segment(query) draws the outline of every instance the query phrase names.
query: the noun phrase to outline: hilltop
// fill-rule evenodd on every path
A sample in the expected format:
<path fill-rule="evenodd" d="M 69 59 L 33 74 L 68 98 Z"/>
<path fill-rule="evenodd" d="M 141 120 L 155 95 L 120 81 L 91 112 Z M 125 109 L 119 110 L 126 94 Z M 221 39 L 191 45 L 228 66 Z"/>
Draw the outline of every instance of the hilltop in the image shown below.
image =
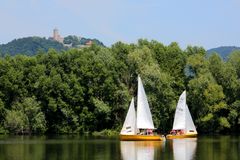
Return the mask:
<path fill-rule="evenodd" d="M 49 40 L 45 38 L 37 37 L 28 37 L 24 38 L 16 39 L 6 44 L 4 44 L 0 45 L 0 53 L 3 55 L 8 54 L 12 56 L 19 54 L 29 55 L 30 56 L 35 54 L 39 51 L 43 51 L 45 52 L 52 48 L 58 51 L 64 50 L 66 48 L 60 43 L 55 41 Z"/>
<path fill-rule="evenodd" d="M 42 51 L 47 52 L 50 48 L 54 49 L 58 51 L 66 50 L 70 48 L 79 48 L 91 46 L 93 44 L 104 46 L 104 44 L 98 40 L 97 39 L 93 39 L 75 36 L 73 35 L 69 35 L 71 36 L 63 37 L 65 38 L 57 37 L 60 39 L 55 40 L 54 37 L 47 38 L 37 37 L 38 36 L 31 37 L 27 37 L 23 38 L 15 39 L 9 43 L 0 45 L 0 53 L 2 56 L 7 54 L 13 56 L 17 54 L 29 55 L 30 56 L 34 55 L 40 51 Z"/>
<path fill-rule="evenodd" d="M 232 46 L 222 46 L 220 47 L 214 48 L 207 50 L 207 54 L 210 55 L 214 53 L 217 53 L 225 60 L 228 58 L 229 54 L 233 52 L 233 51 L 240 50 L 240 47 Z"/>

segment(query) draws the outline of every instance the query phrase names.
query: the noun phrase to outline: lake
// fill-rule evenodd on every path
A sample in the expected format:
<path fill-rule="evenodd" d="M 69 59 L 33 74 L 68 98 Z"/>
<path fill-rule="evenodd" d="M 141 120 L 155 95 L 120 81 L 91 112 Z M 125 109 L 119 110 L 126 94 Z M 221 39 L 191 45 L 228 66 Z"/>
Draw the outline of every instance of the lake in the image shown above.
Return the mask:
<path fill-rule="evenodd" d="M 119 141 L 118 138 L 106 138 L 87 136 L 14 136 L 2 136 L 0 138 L 0 160 L 158 160 L 162 159 L 167 160 L 240 160 L 240 136 L 200 136 L 196 138 L 185 139 L 167 140 L 164 142 L 137 142 Z"/>

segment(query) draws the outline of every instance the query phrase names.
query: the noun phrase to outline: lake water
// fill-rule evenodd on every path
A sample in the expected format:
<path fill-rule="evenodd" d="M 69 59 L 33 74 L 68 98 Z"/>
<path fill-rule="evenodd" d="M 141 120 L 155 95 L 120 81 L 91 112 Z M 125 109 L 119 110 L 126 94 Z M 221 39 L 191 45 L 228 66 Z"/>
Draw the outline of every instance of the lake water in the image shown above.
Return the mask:
<path fill-rule="evenodd" d="M 186 139 L 167 140 L 164 142 L 137 142 L 119 141 L 118 138 L 105 138 L 85 136 L 86 137 L 80 136 L 0 136 L 0 160 L 162 160 L 160 159 L 167 160 L 240 160 L 240 136 L 199 136 L 198 138 Z"/>

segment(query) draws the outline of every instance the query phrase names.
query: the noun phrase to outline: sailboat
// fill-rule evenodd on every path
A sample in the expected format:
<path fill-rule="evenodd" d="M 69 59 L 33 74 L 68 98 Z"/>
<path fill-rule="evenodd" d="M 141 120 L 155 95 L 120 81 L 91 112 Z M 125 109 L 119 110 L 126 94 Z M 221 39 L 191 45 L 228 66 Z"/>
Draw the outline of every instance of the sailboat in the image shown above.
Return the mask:
<path fill-rule="evenodd" d="M 167 139 L 182 138 L 187 138 L 196 137 L 197 135 L 196 127 L 195 126 L 192 119 L 190 112 L 186 103 L 186 91 L 184 91 L 181 95 L 178 102 L 175 113 L 174 121 L 173 126 L 171 133 L 166 136 Z"/>
<path fill-rule="evenodd" d="M 144 90 L 142 82 L 140 77 L 138 75 L 138 84 L 137 103 L 137 113 L 136 113 L 134 105 L 134 98 L 132 98 L 128 111 L 127 115 L 124 122 L 120 135 L 120 139 L 122 140 L 137 141 L 160 141 L 164 139 L 165 138 L 159 135 L 154 135 L 152 131 L 154 128 L 155 130 L 153 122 L 152 117 L 147 99 L 147 97 Z M 146 132 L 146 134 L 141 134 L 140 130 L 150 131 L 152 132 Z"/>

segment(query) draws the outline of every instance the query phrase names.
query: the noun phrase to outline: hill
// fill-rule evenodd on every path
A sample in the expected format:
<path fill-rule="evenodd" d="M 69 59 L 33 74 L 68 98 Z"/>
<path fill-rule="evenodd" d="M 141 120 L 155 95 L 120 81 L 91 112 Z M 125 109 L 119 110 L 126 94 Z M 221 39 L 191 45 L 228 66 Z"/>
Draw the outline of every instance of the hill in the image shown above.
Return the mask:
<path fill-rule="evenodd" d="M 4 44 L 0 45 L 0 54 L 3 55 L 9 54 L 9 55 L 13 56 L 17 54 L 22 54 L 30 56 L 35 55 L 38 51 L 42 51 L 46 52 L 51 48 L 56 50 L 57 51 L 66 50 L 69 48 L 79 48 L 89 46 L 94 43 L 95 44 L 102 46 L 104 46 L 104 44 L 98 40 L 96 39 L 91 39 L 82 37 L 80 38 L 76 36 L 68 36 L 64 38 L 64 43 L 60 43 L 50 38 L 49 39 L 33 36 L 35 37 L 28 37 L 24 38 L 16 39 L 6 44 Z"/>
<path fill-rule="evenodd" d="M 214 53 L 218 53 L 225 61 L 227 59 L 229 54 L 233 52 L 233 51 L 240 50 L 240 47 L 232 46 L 222 46 L 220 47 L 214 48 L 207 50 L 207 54 L 210 55 Z"/>
<path fill-rule="evenodd" d="M 63 50 L 66 48 L 60 43 L 55 41 L 49 40 L 45 38 L 37 37 L 28 37 L 24 38 L 16 39 L 6 44 L 4 44 L 0 45 L 0 51 L 1 55 L 3 55 L 8 54 L 12 56 L 18 54 L 22 54 L 31 56 L 32 55 L 36 54 L 40 50 L 45 52 L 52 48 L 58 51 Z"/>

